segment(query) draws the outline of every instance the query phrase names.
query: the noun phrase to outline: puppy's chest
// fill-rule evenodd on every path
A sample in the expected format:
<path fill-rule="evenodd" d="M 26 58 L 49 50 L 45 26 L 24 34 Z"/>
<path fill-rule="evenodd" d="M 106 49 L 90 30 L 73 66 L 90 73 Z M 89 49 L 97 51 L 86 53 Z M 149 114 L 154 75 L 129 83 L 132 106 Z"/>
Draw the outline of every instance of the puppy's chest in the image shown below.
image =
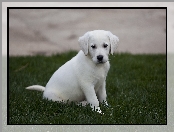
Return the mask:
<path fill-rule="evenodd" d="M 97 84 L 102 82 L 106 79 L 107 73 L 106 69 L 102 68 L 97 68 L 95 69 L 94 69 L 91 71 L 89 76 L 88 76 L 90 81 L 91 81 L 93 85 L 97 85 Z"/>

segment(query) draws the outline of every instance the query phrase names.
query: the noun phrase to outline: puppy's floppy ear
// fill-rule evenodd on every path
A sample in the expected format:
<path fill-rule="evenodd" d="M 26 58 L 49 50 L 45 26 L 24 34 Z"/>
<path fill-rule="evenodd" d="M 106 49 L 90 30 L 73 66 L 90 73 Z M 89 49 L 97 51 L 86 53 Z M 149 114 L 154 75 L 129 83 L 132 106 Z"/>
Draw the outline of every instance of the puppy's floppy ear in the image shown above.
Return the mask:
<path fill-rule="evenodd" d="M 108 35 L 110 40 L 111 47 L 110 45 L 110 52 L 113 56 L 114 51 L 118 46 L 117 42 L 118 43 L 119 42 L 119 38 L 111 33 L 112 32 L 108 31 Z"/>
<path fill-rule="evenodd" d="M 88 46 L 89 36 L 89 32 L 85 33 L 81 38 L 80 36 L 78 41 L 81 48 L 85 55 L 89 54 L 88 53 Z"/>

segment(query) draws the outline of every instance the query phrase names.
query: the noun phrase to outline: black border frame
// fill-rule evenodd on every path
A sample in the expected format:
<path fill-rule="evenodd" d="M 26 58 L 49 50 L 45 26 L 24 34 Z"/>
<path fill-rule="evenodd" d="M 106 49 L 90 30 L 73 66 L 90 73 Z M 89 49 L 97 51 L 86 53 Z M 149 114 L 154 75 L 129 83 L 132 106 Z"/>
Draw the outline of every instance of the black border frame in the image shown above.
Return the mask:
<path fill-rule="evenodd" d="M 91 124 L 94 125 L 132 125 L 130 126 L 135 125 L 167 125 L 167 110 L 168 112 L 167 107 L 167 7 L 7 7 L 7 68 L 9 68 L 9 10 L 12 9 L 166 9 L 166 124 Z M 10 124 L 9 121 L 9 93 L 8 95 L 9 91 L 9 82 L 8 84 L 9 76 L 9 69 L 7 69 L 7 125 L 91 125 L 89 124 Z"/>

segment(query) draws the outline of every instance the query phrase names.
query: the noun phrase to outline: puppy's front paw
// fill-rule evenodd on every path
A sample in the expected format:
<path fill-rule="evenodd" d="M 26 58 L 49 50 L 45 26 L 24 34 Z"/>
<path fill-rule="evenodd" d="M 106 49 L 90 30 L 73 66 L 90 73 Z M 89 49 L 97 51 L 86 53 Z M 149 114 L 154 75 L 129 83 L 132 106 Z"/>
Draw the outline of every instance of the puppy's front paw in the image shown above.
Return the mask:
<path fill-rule="evenodd" d="M 98 107 L 94 110 L 97 112 L 102 115 L 104 115 L 104 114 L 100 109 L 100 107 Z"/>

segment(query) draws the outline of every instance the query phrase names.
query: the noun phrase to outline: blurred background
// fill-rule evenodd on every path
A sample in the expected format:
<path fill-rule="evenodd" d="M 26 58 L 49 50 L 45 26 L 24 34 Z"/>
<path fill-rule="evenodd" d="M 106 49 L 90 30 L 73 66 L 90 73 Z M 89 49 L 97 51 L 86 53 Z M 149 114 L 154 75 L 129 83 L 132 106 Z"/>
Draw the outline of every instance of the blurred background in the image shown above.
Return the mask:
<path fill-rule="evenodd" d="M 66 52 L 72 50 L 76 51 L 80 50 L 78 43 L 78 38 L 83 35 L 88 31 L 99 29 L 112 31 L 113 34 L 118 36 L 120 40 L 118 48 L 115 53 L 126 52 L 134 54 L 140 53 L 166 53 L 166 9 L 9 9 L 9 56 L 30 55 L 49 55 Z"/>

